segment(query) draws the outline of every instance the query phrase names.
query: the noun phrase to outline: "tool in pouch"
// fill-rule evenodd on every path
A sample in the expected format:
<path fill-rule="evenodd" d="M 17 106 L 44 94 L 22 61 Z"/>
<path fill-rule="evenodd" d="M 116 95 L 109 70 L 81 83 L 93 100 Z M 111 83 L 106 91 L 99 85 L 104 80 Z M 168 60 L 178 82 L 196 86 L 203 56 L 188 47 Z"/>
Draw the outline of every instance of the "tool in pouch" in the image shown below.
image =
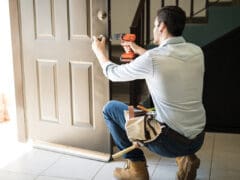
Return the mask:
<path fill-rule="evenodd" d="M 160 134 L 165 126 L 160 125 L 160 124 L 155 118 L 155 113 L 154 111 L 150 111 L 142 106 L 138 106 L 144 113 L 145 114 L 141 114 L 139 111 L 135 112 L 133 106 L 129 106 L 128 111 L 124 111 L 125 119 L 126 117 L 126 122 L 125 127 L 128 138 L 132 143 L 133 144 L 129 147 L 120 151 L 117 153 L 112 155 L 112 159 L 116 159 L 129 152 L 135 149 L 135 148 L 139 148 L 145 144 L 155 140 Z"/>

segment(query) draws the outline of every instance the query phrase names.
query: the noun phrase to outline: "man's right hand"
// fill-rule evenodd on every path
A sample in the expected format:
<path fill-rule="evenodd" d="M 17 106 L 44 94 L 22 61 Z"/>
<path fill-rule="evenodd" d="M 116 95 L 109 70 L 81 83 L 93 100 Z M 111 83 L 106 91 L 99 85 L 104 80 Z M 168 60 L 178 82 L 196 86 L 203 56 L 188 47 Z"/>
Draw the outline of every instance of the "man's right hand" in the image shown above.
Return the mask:
<path fill-rule="evenodd" d="M 125 52 L 129 52 L 131 49 L 135 54 L 142 55 L 144 52 L 145 54 L 146 49 L 143 48 L 139 46 L 133 42 L 127 41 L 121 41 L 121 45 L 122 45 L 125 51 Z"/>

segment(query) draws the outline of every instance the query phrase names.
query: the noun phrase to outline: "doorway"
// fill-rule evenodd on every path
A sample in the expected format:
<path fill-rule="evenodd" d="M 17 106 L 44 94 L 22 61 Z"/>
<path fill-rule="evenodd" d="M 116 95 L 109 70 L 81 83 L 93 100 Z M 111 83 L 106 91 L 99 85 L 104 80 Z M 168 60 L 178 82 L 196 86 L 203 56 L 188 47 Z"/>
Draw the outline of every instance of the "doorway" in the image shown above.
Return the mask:
<path fill-rule="evenodd" d="M 16 139 L 16 120 L 15 97 L 15 92 L 14 85 L 13 70 L 12 47 L 11 37 L 10 22 L 9 9 L 9 5 L 8 1 L 0 1 L 0 9 L 1 25 L 2 23 L 0 30 L 0 53 L 1 51 L 0 58 L 0 125 L 1 129 L 0 131 L 1 135 L 0 139 L 7 137 L 9 138 L 11 135 L 11 138 Z M 6 136 L 2 134 L 8 133 L 8 135 Z"/>
<path fill-rule="evenodd" d="M 29 151 L 29 146 L 18 142 L 17 124 L 16 115 L 15 87 L 14 84 L 14 76 L 12 52 L 12 44 L 10 24 L 9 1 L 0 1 L 0 16 L 1 20 L 0 37 L 0 93 L 0 143 L 1 146 L 0 151 L 0 168 L 3 167 L 15 159 L 23 154 L 28 149 Z"/>

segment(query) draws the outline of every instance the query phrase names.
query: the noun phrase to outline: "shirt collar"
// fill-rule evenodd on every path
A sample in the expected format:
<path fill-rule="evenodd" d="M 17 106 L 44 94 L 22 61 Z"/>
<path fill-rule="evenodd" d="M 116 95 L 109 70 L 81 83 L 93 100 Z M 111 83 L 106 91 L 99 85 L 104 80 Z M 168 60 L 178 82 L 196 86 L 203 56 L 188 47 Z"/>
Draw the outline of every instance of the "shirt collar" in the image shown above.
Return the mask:
<path fill-rule="evenodd" d="M 182 36 L 178 36 L 176 37 L 172 37 L 165 40 L 161 42 L 162 43 L 158 46 L 160 47 L 167 46 L 165 45 L 171 44 L 175 44 L 182 43 L 186 42 L 184 38 Z"/>

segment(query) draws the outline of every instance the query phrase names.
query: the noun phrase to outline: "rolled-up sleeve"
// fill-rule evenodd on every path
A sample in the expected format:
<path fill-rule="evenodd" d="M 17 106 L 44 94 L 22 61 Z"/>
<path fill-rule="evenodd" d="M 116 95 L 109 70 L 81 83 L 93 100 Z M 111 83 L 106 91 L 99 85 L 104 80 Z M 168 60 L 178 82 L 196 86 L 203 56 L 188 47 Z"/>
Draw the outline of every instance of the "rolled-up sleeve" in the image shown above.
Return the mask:
<path fill-rule="evenodd" d="M 150 78 L 153 74 L 153 66 L 152 59 L 149 54 L 148 52 L 147 52 L 142 55 L 138 57 L 130 63 L 119 65 L 116 64 L 111 62 L 107 62 L 100 65 L 102 66 L 104 75 L 110 80 L 113 81 L 129 81 L 139 79 L 143 79 Z"/>

